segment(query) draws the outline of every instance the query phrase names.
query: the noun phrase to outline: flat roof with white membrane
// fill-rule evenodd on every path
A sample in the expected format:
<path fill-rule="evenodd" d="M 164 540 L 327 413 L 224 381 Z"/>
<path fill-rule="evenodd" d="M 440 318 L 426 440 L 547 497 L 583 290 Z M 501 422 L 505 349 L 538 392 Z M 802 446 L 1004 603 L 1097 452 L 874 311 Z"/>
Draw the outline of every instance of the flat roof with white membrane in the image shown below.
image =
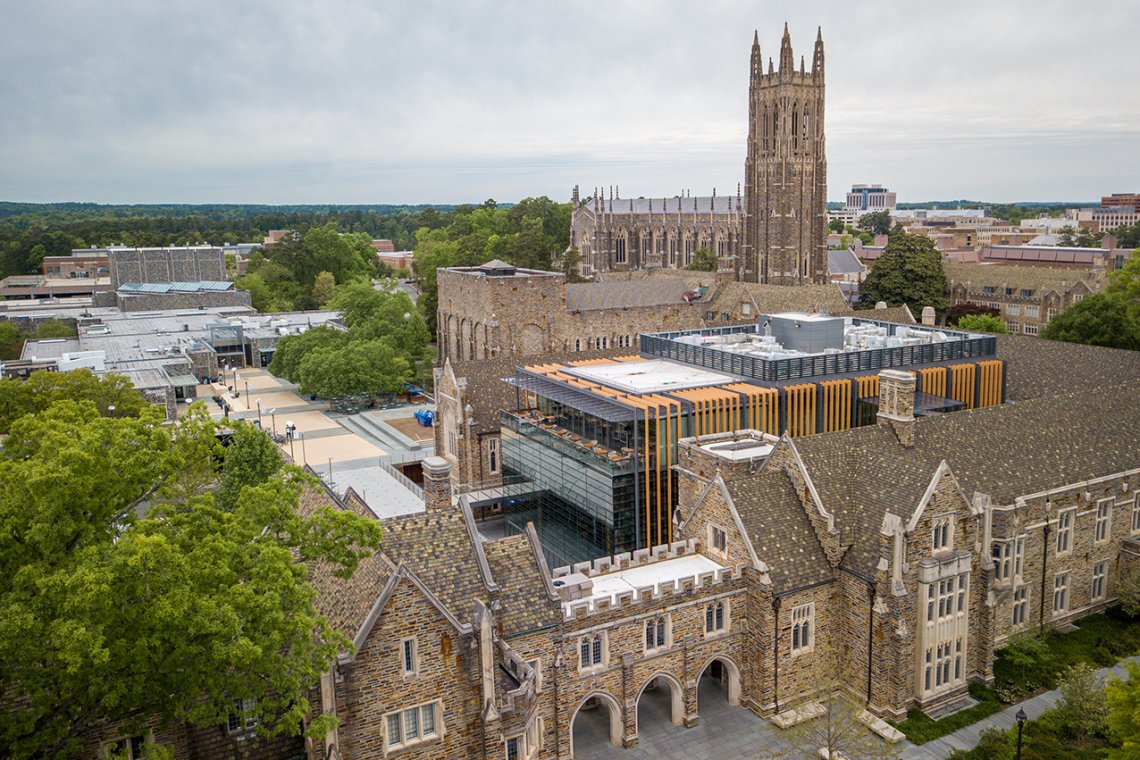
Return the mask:
<path fill-rule="evenodd" d="M 591 595 L 582 599 L 596 600 L 600 598 L 611 597 L 619 593 L 647 586 L 654 586 L 667 581 L 677 581 L 681 579 L 719 570 L 724 566 L 702 555 L 692 554 L 684 556 L 633 566 L 626 569 L 592 577 L 593 586 Z"/>
<path fill-rule="evenodd" d="M 692 366 L 661 360 L 648 360 L 589 366 L 563 368 L 559 371 L 602 384 L 612 388 L 630 393 L 641 394 L 673 391 L 734 382 L 734 377 Z"/>

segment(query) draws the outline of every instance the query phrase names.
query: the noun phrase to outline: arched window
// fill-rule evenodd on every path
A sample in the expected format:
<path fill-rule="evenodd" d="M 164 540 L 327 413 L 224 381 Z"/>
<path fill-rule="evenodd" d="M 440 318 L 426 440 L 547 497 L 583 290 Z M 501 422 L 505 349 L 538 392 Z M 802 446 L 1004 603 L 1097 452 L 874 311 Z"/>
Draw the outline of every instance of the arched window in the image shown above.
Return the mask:
<path fill-rule="evenodd" d="M 626 240 L 624 230 L 617 238 L 614 243 L 615 258 L 615 262 L 619 264 L 623 264 L 627 262 L 626 245 Z"/>
<path fill-rule="evenodd" d="M 580 339 L 576 339 L 574 345 L 574 351 L 577 352 L 581 350 Z"/>

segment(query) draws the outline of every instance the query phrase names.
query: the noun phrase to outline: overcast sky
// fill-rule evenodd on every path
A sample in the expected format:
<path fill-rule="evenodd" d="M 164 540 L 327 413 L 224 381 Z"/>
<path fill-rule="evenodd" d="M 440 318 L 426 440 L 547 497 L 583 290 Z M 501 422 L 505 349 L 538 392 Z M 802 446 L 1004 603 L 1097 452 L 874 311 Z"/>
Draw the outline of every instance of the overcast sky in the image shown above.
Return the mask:
<path fill-rule="evenodd" d="M 573 187 L 619 186 L 622 197 L 733 194 L 743 180 L 750 47 L 757 29 L 763 55 L 776 58 L 786 20 L 796 56 L 810 60 L 817 27 L 822 27 L 826 56 L 826 129 L 830 200 L 842 200 L 851 183 L 883 183 L 903 201 L 946 199 L 1092 201 L 1107 193 L 1140 191 L 1140 88 L 1135 77 L 1140 4 L 1137 0 L 935 2 L 850 0 L 622 2 L 367 0 L 0 0 L 0 200 L 37 202 L 164 203 L 462 203 L 541 196 L 568 201 Z"/>

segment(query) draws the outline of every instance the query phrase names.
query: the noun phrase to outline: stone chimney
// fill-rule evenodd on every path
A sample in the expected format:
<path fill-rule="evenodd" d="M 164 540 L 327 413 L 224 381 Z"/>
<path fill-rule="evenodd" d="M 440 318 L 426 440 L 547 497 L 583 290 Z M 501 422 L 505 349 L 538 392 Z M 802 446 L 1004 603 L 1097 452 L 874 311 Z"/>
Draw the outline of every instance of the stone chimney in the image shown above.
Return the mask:
<path fill-rule="evenodd" d="M 902 446 L 909 449 L 915 447 L 915 421 L 914 410 L 916 383 L 916 376 L 909 372 L 894 370 L 883 370 L 879 375 L 879 399 L 878 424 L 890 426 Z"/>
<path fill-rule="evenodd" d="M 922 325 L 932 326 L 936 326 L 936 312 L 934 308 L 930 306 L 922 308 L 921 321 Z"/>
<path fill-rule="evenodd" d="M 423 487 L 425 506 L 425 512 L 443 511 L 452 508 L 450 475 L 451 471 L 451 463 L 443 457 L 432 456 L 425 458 L 422 462 L 422 466 L 424 478 Z"/>

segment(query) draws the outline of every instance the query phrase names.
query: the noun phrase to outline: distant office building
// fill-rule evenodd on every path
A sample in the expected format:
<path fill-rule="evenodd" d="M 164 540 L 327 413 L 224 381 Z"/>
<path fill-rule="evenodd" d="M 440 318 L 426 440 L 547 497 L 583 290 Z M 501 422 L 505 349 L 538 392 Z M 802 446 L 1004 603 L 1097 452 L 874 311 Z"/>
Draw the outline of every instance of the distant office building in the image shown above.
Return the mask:
<path fill-rule="evenodd" d="M 1106 197 L 1102 197 L 1101 204 L 1101 208 L 1124 207 L 1140 208 L 1140 194 L 1136 193 L 1125 193 L 1121 194 L 1113 194 Z"/>
<path fill-rule="evenodd" d="M 853 185 L 852 189 L 847 194 L 846 211 L 861 211 L 867 213 L 885 210 L 894 212 L 896 208 L 896 193 L 890 191 L 880 185 Z"/>

